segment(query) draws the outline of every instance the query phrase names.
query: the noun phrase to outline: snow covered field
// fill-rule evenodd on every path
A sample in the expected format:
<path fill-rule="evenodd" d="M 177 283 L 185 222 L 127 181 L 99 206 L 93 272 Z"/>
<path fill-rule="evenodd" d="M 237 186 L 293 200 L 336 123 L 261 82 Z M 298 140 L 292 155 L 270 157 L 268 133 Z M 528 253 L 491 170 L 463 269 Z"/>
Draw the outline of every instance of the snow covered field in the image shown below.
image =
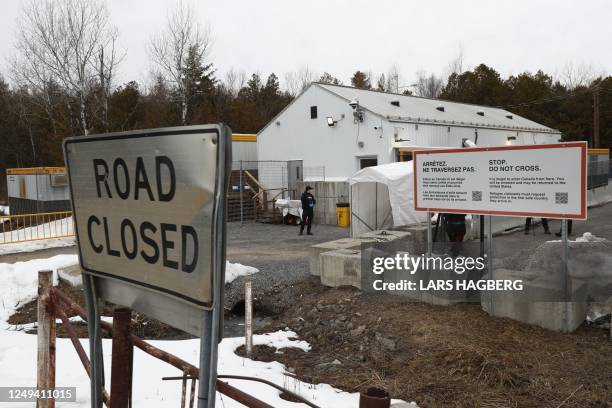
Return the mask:
<path fill-rule="evenodd" d="M 41 269 L 54 269 L 54 283 L 57 283 L 57 269 L 78 262 L 76 255 L 60 255 L 45 259 L 39 259 L 11 264 L 0 264 L 0 386 L 34 386 L 36 382 L 36 336 L 27 334 L 6 322 L 9 316 L 21 305 L 35 298 L 37 290 L 37 271 Z M 325 384 L 314 385 L 298 381 L 287 375 L 284 365 L 277 362 L 263 363 L 240 357 L 234 351 L 245 342 L 243 338 L 227 338 L 219 345 L 218 374 L 235 374 L 265 378 L 305 397 L 321 407 L 348 408 L 358 407 L 358 393 L 345 393 Z M 133 399 L 135 407 L 157 407 L 180 406 L 180 381 L 162 381 L 161 377 L 182 375 L 177 369 L 136 349 L 134 359 L 134 378 Z M 57 339 L 57 363 L 56 386 L 61 387 L 77 387 L 77 403 L 58 403 L 57 407 L 89 407 L 89 381 L 69 339 Z M 306 406 L 281 399 L 277 391 L 266 385 L 242 380 L 228 380 L 229 383 L 276 407 L 296 408 Z M 153 345 L 176 355 L 194 365 L 198 366 L 199 339 L 174 341 L 150 341 Z M 290 331 L 281 331 L 254 336 L 254 345 L 264 344 L 279 349 L 286 347 L 297 347 L 307 352 L 310 348 L 307 342 L 298 340 L 295 333 Z M 229 264 L 227 274 L 234 277 L 257 272 L 257 269 L 238 264 Z M 216 406 L 230 408 L 243 406 L 218 393 Z M 105 363 L 110 365 L 111 340 L 103 340 Z M 31 407 L 33 403 L 12 403 L 11 408 Z M 83 347 L 88 350 L 87 340 L 82 338 Z M 107 377 L 107 391 L 110 381 Z M 110 375 L 110 368 L 105 372 Z"/>

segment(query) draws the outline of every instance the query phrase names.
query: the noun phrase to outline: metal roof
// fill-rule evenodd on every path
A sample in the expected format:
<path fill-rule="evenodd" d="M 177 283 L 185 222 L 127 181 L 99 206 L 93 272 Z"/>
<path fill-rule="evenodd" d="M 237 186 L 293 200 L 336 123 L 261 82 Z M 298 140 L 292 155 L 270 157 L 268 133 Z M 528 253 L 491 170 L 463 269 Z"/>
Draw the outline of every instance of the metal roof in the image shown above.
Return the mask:
<path fill-rule="evenodd" d="M 7 175 L 23 175 L 44 174 L 66 174 L 66 167 L 32 167 L 30 168 L 10 168 L 6 169 Z"/>
<path fill-rule="evenodd" d="M 348 101 L 357 98 L 361 107 L 391 121 L 417 123 L 429 123 L 439 125 L 480 127 L 551 133 L 560 133 L 559 131 L 530 120 L 503 109 L 457 102 L 376 91 L 360 89 L 346 86 L 317 83 L 314 84 Z M 443 107 L 443 111 L 438 109 Z"/>

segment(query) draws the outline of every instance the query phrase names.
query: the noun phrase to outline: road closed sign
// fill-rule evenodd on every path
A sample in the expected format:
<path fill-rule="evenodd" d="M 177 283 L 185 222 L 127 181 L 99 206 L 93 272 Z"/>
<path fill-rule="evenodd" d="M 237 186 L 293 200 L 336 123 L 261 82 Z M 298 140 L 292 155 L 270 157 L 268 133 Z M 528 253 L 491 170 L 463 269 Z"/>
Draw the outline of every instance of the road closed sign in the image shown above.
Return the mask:
<path fill-rule="evenodd" d="M 414 201 L 416 211 L 482 214 L 508 216 L 526 216 L 568 219 L 586 219 L 587 210 L 586 197 L 586 164 L 587 146 L 586 141 L 554 144 L 434 150 L 414 152 Z"/>
<path fill-rule="evenodd" d="M 225 242 L 217 240 L 222 234 L 224 195 L 227 171 L 230 131 L 225 126 L 207 125 L 90 136 L 67 139 L 64 146 L 82 268 L 84 272 L 112 285 L 100 285 L 108 300 L 137 309 L 176 326 L 178 303 L 209 310 L 214 303 L 213 276 L 215 272 L 215 253 L 223 255 Z M 216 276 L 216 282 L 222 282 L 222 276 Z"/>

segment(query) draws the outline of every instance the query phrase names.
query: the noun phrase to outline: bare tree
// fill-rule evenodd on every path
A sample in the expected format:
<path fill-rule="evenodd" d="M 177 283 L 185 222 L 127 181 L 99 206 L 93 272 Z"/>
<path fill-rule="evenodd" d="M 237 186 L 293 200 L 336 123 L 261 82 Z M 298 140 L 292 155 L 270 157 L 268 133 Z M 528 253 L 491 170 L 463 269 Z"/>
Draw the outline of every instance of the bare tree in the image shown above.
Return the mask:
<path fill-rule="evenodd" d="M 582 63 L 580 64 L 574 64 L 573 62 L 569 62 L 564 67 L 560 75 L 562 84 L 569 90 L 573 90 L 578 87 L 588 87 L 597 77 L 605 77 L 605 72 L 599 71 L 591 64 Z"/>
<path fill-rule="evenodd" d="M 434 74 L 427 74 L 423 71 L 417 72 L 416 93 L 419 96 L 431 98 L 437 98 L 442 90 L 444 83 L 442 79 Z"/>
<path fill-rule="evenodd" d="M 392 65 L 387 72 L 386 79 L 387 80 L 386 87 L 388 92 L 399 93 L 400 83 L 402 78 L 397 65 Z"/>
<path fill-rule="evenodd" d="M 117 30 L 111 30 L 106 47 L 102 45 L 98 47 L 98 83 L 99 87 L 98 98 L 98 104 L 100 107 L 100 112 L 99 117 L 104 131 L 109 132 L 109 102 L 111 94 L 112 81 L 114 76 L 114 71 L 117 64 L 122 58 L 117 55 L 115 46 L 117 37 Z"/>
<path fill-rule="evenodd" d="M 245 85 L 247 81 L 246 76 L 246 72 L 243 70 L 237 70 L 232 67 L 225 75 L 225 79 L 223 84 L 231 96 L 235 97 L 238 93 Z"/>
<path fill-rule="evenodd" d="M 100 0 L 43 0 L 39 1 L 31 0 L 24 6 L 21 18 L 18 22 L 17 47 L 18 56 L 13 61 L 12 73 L 17 82 L 48 96 L 47 105 L 51 100 L 49 84 L 58 83 L 67 94 L 78 101 L 80 126 L 84 134 L 90 133 L 88 105 L 94 90 L 100 85 L 98 75 L 103 72 L 105 89 L 110 86 L 112 75 L 118 62 L 114 49 L 117 32 L 110 24 L 108 12 L 105 3 Z M 107 104 L 108 92 L 104 100 Z"/>
<path fill-rule="evenodd" d="M 463 62 L 464 58 L 464 55 L 463 46 L 460 45 L 459 48 L 457 55 L 449 62 L 448 67 L 448 71 L 447 76 L 449 76 L 454 73 L 455 74 L 460 74 L 464 72 Z"/>
<path fill-rule="evenodd" d="M 308 86 L 318 78 L 318 74 L 314 71 L 307 65 L 306 65 L 301 68 L 295 72 L 290 72 L 285 75 L 285 84 L 286 92 L 293 97 L 304 91 Z"/>
<path fill-rule="evenodd" d="M 167 81 L 172 84 L 175 89 L 181 110 L 181 121 L 183 125 L 187 124 L 187 117 L 189 109 L 187 65 L 190 54 L 192 59 L 201 62 L 207 58 L 212 44 L 210 31 L 208 27 L 204 28 L 197 22 L 192 8 L 180 1 L 176 8 L 168 12 L 166 26 L 162 31 L 151 38 L 148 49 L 150 57 Z"/>

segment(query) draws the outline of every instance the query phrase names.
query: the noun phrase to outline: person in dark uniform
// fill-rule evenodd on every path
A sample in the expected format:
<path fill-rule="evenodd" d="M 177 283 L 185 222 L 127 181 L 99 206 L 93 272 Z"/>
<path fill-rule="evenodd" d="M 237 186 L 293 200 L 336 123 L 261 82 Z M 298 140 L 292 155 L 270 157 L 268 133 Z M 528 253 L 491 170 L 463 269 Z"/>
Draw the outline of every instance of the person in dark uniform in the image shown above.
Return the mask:
<path fill-rule="evenodd" d="M 315 198 L 310 192 L 312 189 L 312 187 L 307 185 L 304 191 L 301 196 L 301 202 L 303 211 L 302 218 L 299 235 L 303 235 L 304 227 L 307 226 L 307 235 L 313 235 L 311 232 L 311 227 L 314 214 L 314 209 L 316 202 Z"/>
<path fill-rule="evenodd" d="M 466 233 L 466 227 L 465 220 L 466 214 L 445 213 L 441 215 L 443 215 L 444 225 L 450 242 L 462 242 L 464 237 Z"/>
<path fill-rule="evenodd" d="M 572 233 L 573 219 L 572 221 L 571 219 L 567 221 L 567 234 L 569 237 Z M 562 229 L 560 229 L 559 232 L 555 233 L 556 236 L 561 237 L 562 235 Z"/>
<path fill-rule="evenodd" d="M 525 233 L 525 235 L 529 234 L 529 232 L 531 225 L 532 219 L 533 218 L 530 217 L 526 218 L 524 235 Z M 546 218 L 542 218 L 542 225 L 544 229 L 545 234 L 551 234 L 550 229 L 549 231 L 548 221 Z"/>

